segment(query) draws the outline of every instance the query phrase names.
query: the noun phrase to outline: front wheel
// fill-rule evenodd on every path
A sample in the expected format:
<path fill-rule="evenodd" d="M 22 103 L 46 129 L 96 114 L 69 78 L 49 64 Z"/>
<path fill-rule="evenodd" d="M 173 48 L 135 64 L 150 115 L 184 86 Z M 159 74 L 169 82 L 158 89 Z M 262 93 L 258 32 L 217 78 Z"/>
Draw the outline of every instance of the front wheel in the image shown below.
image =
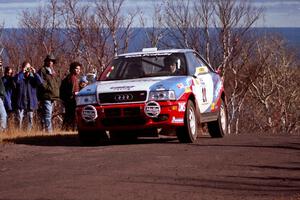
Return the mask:
<path fill-rule="evenodd" d="M 178 140 L 182 143 L 192 143 L 196 141 L 198 134 L 198 125 L 196 115 L 196 111 L 194 103 L 190 100 L 189 100 L 187 104 L 186 111 L 185 110 L 184 126 L 182 127 L 178 127 L 176 130 L 176 134 L 178 138 Z"/>
<path fill-rule="evenodd" d="M 223 100 L 221 100 L 221 104 L 217 120 L 212 122 L 208 122 L 208 129 L 209 133 L 212 138 L 221 138 L 225 135 L 227 134 L 228 130 L 228 121 L 227 108 Z"/>

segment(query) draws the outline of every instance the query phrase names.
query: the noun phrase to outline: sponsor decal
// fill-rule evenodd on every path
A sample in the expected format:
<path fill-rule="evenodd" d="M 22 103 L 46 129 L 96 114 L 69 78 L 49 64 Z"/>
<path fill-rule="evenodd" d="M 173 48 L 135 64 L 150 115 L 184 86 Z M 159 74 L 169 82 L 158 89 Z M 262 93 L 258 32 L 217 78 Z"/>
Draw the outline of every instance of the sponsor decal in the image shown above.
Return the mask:
<path fill-rule="evenodd" d="M 162 85 L 157 85 L 156 91 L 163 91 L 167 89 Z"/>
<path fill-rule="evenodd" d="M 200 81 L 197 79 L 194 80 L 195 85 L 200 85 Z"/>
<path fill-rule="evenodd" d="M 196 74 L 200 74 L 207 73 L 208 72 L 208 68 L 205 66 L 199 66 L 201 67 L 197 67 L 196 70 Z"/>
<path fill-rule="evenodd" d="M 205 87 L 205 81 L 202 79 L 198 80 L 201 82 L 199 83 L 200 85 Z"/>
<path fill-rule="evenodd" d="M 161 112 L 161 108 L 159 104 L 158 103 L 154 101 L 149 101 L 151 102 L 147 102 L 145 107 L 144 110 L 145 114 L 149 117 L 153 118 L 157 117 L 160 113 Z"/>
<path fill-rule="evenodd" d="M 185 112 L 186 107 L 186 103 L 184 102 L 179 102 L 178 105 L 178 111 L 181 112 Z"/>
<path fill-rule="evenodd" d="M 222 84 L 221 86 L 221 82 L 218 82 L 215 92 L 215 97 L 216 99 L 219 95 L 221 88 Z"/>
<path fill-rule="evenodd" d="M 95 107 L 91 105 L 88 105 L 84 107 L 81 114 L 83 119 L 88 122 L 93 121 L 98 117 L 96 108 Z"/>
<path fill-rule="evenodd" d="M 202 97 L 203 103 L 206 103 L 207 101 L 206 91 L 206 87 L 202 87 Z"/>
<path fill-rule="evenodd" d="M 186 87 L 185 89 L 185 93 L 190 93 L 191 92 L 191 88 L 190 87 Z"/>
<path fill-rule="evenodd" d="M 215 103 L 212 103 L 211 106 L 211 110 L 214 111 L 215 109 Z"/>
<path fill-rule="evenodd" d="M 184 119 L 183 118 L 179 118 L 173 117 L 172 119 L 172 123 L 184 123 Z"/>
<path fill-rule="evenodd" d="M 110 76 L 111 72 L 114 70 L 114 66 L 112 66 L 109 70 L 107 74 L 106 73 L 106 78 Z"/>
<path fill-rule="evenodd" d="M 183 83 L 179 83 L 178 85 L 177 83 L 177 88 L 181 89 L 185 87 L 184 86 Z"/>
<path fill-rule="evenodd" d="M 112 90 L 120 91 L 129 90 L 135 87 L 136 86 L 120 86 L 116 87 L 110 87 L 111 91 Z"/>

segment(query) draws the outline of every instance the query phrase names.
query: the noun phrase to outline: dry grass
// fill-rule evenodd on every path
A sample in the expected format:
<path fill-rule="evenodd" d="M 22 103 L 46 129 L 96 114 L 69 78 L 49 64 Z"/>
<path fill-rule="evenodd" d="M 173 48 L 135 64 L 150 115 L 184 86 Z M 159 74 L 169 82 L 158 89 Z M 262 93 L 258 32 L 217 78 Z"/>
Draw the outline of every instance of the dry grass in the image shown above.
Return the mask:
<path fill-rule="evenodd" d="M 55 137 L 68 136 L 77 135 L 77 132 L 75 132 L 61 131 L 57 130 L 52 133 L 49 133 L 41 131 L 36 130 L 28 131 L 24 131 L 17 129 L 12 128 L 4 132 L 0 133 L 0 143 L 7 143 L 7 142 L 16 140 L 22 138 L 47 137 Z"/>

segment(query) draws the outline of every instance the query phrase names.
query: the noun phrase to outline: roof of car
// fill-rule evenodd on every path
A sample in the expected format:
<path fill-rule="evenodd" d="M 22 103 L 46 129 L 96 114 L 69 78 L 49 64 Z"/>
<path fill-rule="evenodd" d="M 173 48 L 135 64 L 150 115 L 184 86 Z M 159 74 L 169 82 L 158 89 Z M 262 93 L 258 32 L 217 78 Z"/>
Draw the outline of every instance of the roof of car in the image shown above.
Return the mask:
<path fill-rule="evenodd" d="M 138 52 L 134 52 L 122 54 L 120 54 L 116 57 L 137 57 L 147 55 L 168 55 L 174 53 L 181 53 L 192 52 L 195 50 L 189 49 L 172 49 L 158 50 L 154 48 L 150 48 L 148 49 L 143 49 L 143 51 Z"/>

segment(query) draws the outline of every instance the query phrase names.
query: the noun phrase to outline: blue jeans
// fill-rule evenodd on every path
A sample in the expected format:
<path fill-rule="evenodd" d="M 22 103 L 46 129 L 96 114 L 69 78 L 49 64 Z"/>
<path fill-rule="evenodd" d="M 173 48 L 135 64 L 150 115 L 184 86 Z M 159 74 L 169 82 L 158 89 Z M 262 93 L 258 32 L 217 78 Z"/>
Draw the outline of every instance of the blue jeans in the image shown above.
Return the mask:
<path fill-rule="evenodd" d="M 51 132 L 53 131 L 52 124 L 52 118 L 53 106 L 53 102 L 50 100 L 45 100 L 41 102 L 42 110 L 42 124 L 43 130 L 45 130 L 47 132 Z"/>
<path fill-rule="evenodd" d="M 23 128 L 23 124 L 24 116 L 26 115 L 28 123 L 27 126 L 27 131 L 31 131 L 33 127 L 33 111 L 30 110 L 18 109 L 16 115 L 17 120 L 19 129 L 22 129 Z"/>
<path fill-rule="evenodd" d="M 4 131 L 7 127 L 7 115 L 4 105 L 3 101 L 0 97 L 0 131 Z"/>

